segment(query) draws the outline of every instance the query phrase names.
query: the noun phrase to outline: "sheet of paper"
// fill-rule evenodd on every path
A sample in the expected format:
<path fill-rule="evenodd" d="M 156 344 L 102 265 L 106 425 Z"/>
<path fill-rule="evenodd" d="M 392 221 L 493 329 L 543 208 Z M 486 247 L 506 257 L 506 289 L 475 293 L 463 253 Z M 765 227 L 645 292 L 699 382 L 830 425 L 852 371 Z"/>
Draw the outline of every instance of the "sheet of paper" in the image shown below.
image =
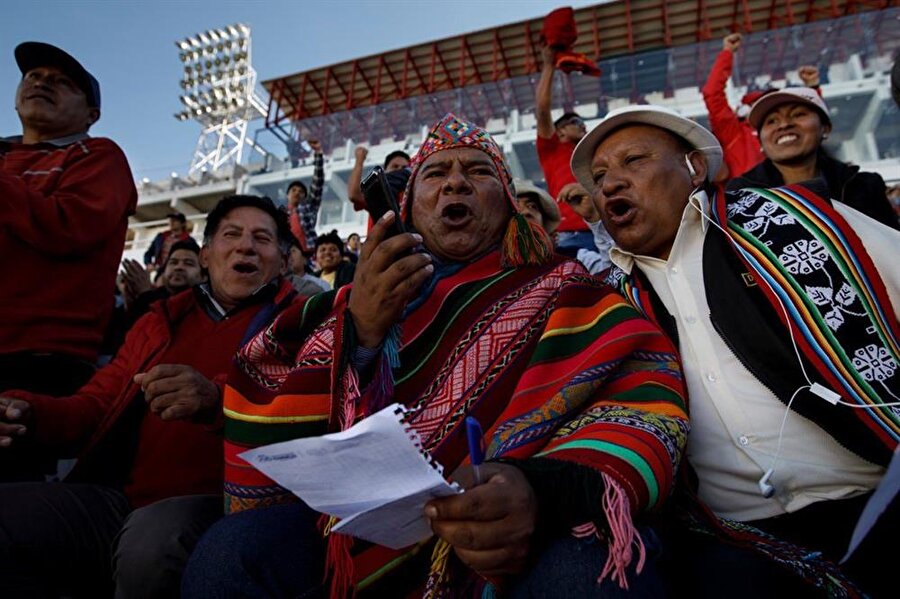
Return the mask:
<path fill-rule="evenodd" d="M 898 446 L 884 475 L 877 488 L 868 501 L 856 524 L 847 552 L 841 560 L 842 564 L 848 560 L 871 529 L 876 523 L 879 517 L 890 504 L 900 490 L 900 446 Z"/>
<path fill-rule="evenodd" d="M 423 514 L 425 504 L 433 498 L 442 497 L 458 493 L 457 489 L 446 483 L 419 493 L 399 499 L 340 521 L 332 530 L 356 537 L 394 549 L 400 549 L 427 539 L 433 534 L 429 523 Z"/>
<path fill-rule="evenodd" d="M 421 450 L 417 440 L 401 421 L 404 408 L 394 403 L 345 431 L 317 437 L 293 440 L 257 448 L 242 453 L 241 457 L 272 479 L 304 500 L 312 509 L 339 517 L 343 521 L 335 529 L 388 547 L 401 548 L 426 538 L 432 533 L 421 509 L 429 499 L 461 492 L 457 486 L 447 483 L 443 477 L 441 467 L 429 460 Z"/>

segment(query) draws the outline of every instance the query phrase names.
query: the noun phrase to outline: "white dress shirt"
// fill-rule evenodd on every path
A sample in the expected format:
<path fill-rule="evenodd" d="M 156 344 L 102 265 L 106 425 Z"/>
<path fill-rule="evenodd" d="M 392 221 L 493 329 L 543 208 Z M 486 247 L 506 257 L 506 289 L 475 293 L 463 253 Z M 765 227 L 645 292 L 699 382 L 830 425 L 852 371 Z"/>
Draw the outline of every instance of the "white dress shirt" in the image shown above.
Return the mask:
<path fill-rule="evenodd" d="M 686 454 L 700 478 L 699 496 L 718 515 L 742 521 L 766 518 L 800 509 L 817 501 L 850 497 L 872 490 L 882 477 L 884 469 L 865 460 L 841 446 L 819 426 L 792 410 L 786 417 L 777 464 L 769 482 L 777 488 L 774 496 L 767 500 L 761 493 L 757 482 L 773 464 L 786 407 L 742 365 L 712 326 L 703 283 L 702 247 L 707 227 L 712 226 L 699 212 L 709 210 L 704 192 L 695 194 L 684 211 L 668 260 L 630 254 L 615 246 L 610 252 L 612 262 L 629 274 L 635 265 L 645 274 L 666 308 L 676 319 L 684 371 L 689 393 L 691 427 Z M 900 270 L 894 264 L 900 245 L 900 233 L 881 224 L 836 201 L 834 206 L 860 236 L 887 288 L 896 315 L 900 304 Z M 798 400 L 810 401 L 810 394 L 799 394 Z"/>

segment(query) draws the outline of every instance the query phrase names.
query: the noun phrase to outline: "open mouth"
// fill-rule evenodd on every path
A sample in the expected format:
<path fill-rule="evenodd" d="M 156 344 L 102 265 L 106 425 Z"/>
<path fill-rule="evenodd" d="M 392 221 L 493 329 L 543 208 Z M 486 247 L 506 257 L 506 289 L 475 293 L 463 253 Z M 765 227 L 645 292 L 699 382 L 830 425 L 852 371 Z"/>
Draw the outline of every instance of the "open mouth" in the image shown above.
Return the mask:
<path fill-rule="evenodd" d="M 447 226 L 460 226 L 465 224 L 474 217 L 474 216 L 469 206 L 463 203 L 454 202 L 446 205 L 441 212 L 441 219 Z"/>
<path fill-rule="evenodd" d="M 237 272 L 241 274 L 253 274 L 259 271 L 257 266 L 251 263 L 237 263 L 233 265 L 233 269 Z"/>
<path fill-rule="evenodd" d="M 636 213 L 636 209 L 631 202 L 623 198 L 614 198 L 607 201 L 604 210 L 607 216 L 607 220 L 611 223 L 620 226 L 627 223 L 633 218 Z"/>
<path fill-rule="evenodd" d="M 791 143 L 797 140 L 798 136 L 795 134 L 788 134 L 780 137 L 775 141 L 776 145 L 783 145 Z"/>

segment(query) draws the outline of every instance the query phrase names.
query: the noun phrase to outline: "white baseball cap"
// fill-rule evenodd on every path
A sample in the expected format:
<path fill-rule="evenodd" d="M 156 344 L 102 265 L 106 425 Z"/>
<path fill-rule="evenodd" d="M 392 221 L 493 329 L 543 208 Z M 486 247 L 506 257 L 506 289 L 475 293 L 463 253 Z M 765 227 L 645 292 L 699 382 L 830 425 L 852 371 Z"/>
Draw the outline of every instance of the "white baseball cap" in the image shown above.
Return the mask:
<path fill-rule="evenodd" d="M 807 87 L 788 87 L 781 90 L 769 93 L 763 96 L 753 104 L 747 120 L 754 129 L 759 130 L 765 118 L 771 110 L 783 104 L 796 103 L 805 104 L 817 110 L 824 119 L 825 124 L 830 124 L 830 117 L 827 105 L 815 89 Z"/>
<path fill-rule="evenodd" d="M 691 146 L 704 154 L 707 164 L 707 177 L 710 181 L 720 169 L 723 159 L 723 152 L 720 144 L 712 133 L 694 121 L 680 115 L 669 108 L 653 105 L 631 105 L 609 112 L 605 118 L 582 138 L 574 150 L 571 161 L 571 168 L 580 184 L 590 191 L 594 186 L 590 168 L 594 153 L 601 142 L 615 130 L 629 124 L 654 126 L 667 131 L 683 139 Z"/>

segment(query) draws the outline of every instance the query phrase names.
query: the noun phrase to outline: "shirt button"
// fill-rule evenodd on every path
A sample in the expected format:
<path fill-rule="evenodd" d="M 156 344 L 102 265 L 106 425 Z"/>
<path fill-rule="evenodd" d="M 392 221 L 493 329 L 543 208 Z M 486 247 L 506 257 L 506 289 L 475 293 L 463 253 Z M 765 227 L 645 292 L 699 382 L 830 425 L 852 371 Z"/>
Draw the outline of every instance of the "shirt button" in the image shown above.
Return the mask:
<path fill-rule="evenodd" d="M 749 445 L 750 441 L 748 437 L 744 435 L 741 435 L 738 440 L 739 440 L 740 445 L 745 446 Z"/>
<path fill-rule="evenodd" d="M 711 372 L 709 373 L 708 373 L 706 378 L 711 382 L 716 382 L 717 380 L 717 378 L 715 374 Z"/>
<path fill-rule="evenodd" d="M 696 323 L 696 319 L 697 320 L 694 316 L 687 316 L 685 319 L 685 320 L 688 324 L 692 324 Z"/>
<path fill-rule="evenodd" d="M 672 274 L 676 274 L 679 272 L 677 267 L 672 267 L 671 266 L 670 271 Z"/>

